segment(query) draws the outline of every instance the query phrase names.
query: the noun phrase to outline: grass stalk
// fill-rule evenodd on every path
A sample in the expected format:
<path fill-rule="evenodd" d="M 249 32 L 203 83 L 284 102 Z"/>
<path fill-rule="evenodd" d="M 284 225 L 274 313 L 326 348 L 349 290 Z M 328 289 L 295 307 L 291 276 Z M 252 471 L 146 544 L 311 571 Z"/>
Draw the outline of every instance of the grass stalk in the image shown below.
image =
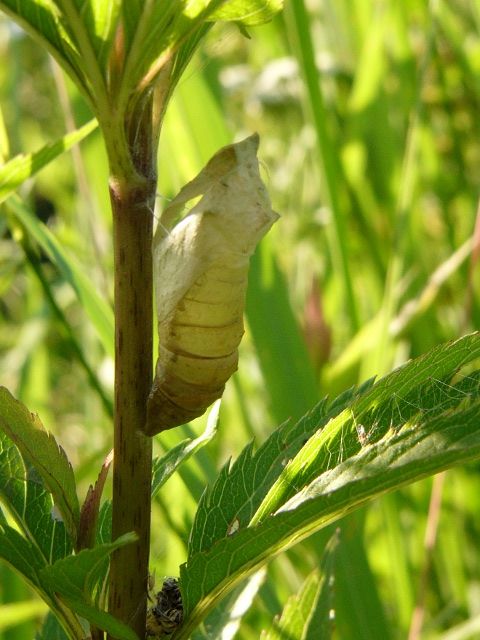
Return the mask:
<path fill-rule="evenodd" d="M 349 321 L 353 331 L 357 331 L 359 327 L 359 316 L 353 288 L 353 283 L 349 265 L 347 244 L 348 240 L 347 225 L 345 216 L 341 209 L 340 201 L 339 184 L 341 173 L 336 151 L 327 124 L 327 110 L 318 75 L 315 58 L 315 53 L 310 28 L 308 13 L 303 0 L 295 0 L 286 6 L 285 12 L 286 18 L 290 23 L 290 29 L 295 39 L 294 46 L 296 50 L 307 89 L 308 106 L 316 134 L 317 147 L 322 171 L 322 183 L 325 201 L 331 210 L 333 231 L 333 260 L 337 267 L 344 288 L 345 304 L 348 310 Z"/>

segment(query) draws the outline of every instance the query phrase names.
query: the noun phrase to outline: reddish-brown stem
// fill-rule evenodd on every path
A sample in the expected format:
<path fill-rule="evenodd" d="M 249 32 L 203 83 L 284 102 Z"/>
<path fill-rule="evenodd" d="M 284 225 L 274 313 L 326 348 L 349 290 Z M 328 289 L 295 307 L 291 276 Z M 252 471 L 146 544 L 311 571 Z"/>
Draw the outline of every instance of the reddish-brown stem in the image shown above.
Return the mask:
<path fill-rule="evenodd" d="M 128 531 L 135 531 L 139 538 L 138 542 L 120 549 L 111 558 L 109 606 L 110 612 L 128 625 L 143 639 L 145 632 L 145 624 L 150 522 L 151 470 L 151 439 L 142 432 L 146 417 L 146 402 L 152 382 L 152 261 L 151 257 L 152 213 L 155 191 L 155 180 L 134 184 L 127 181 L 112 181 L 110 187 L 113 214 L 115 271 L 115 413 L 112 539 Z"/>

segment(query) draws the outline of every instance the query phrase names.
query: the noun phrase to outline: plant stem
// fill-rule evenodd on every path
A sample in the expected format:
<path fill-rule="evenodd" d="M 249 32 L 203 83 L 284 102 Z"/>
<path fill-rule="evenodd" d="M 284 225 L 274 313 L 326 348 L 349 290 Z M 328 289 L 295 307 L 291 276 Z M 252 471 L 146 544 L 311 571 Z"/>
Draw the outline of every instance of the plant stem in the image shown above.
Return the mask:
<path fill-rule="evenodd" d="M 151 439 L 142 432 L 146 419 L 146 403 L 152 382 L 152 261 L 151 257 L 152 213 L 156 183 L 154 178 L 140 181 L 111 180 L 110 188 L 114 225 L 115 291 L 115 391 L 113 501 L 112 538 L 116 538 L 125 532 L 134 531 L 140 536 L 138 542 L 119 549 L 112 555 L 110 573 L 109 611 L 115 616 L 132 627 L 141 639 L 145 634 L 145 625 L 150 523 L 151 485 Z"/>

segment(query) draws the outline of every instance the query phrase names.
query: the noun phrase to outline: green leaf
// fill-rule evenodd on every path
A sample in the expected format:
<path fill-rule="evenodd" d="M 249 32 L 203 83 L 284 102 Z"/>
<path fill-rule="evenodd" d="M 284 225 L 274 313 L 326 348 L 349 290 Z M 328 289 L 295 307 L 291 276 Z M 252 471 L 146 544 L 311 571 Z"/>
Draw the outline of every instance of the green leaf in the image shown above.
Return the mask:
<path fill-rule="evenodd" d="M 321 406 L 307 417 L 313 434 L 289 463 L 287 454 L 282 471 L 254 516 L 246 525 L 224 514 L 223 537 L 203 535 L 200 546 L 204 551 L 195 551 L 195 544 L 191 545 L 188 561 L 182 568 L 181 579 L 186 618 L 178 638 L 185 638 L 211 608 L 213 602 L 276 554 L 383 493 L 440 471 L 456 464 L 464 463 L 480 456 L 480 426 L 477 419 L 480 406 L 480 371 L 457 379 L 457 371 L 480 356 L 480 338 L 478 333 L 439 347 L 388 375 L 373 386 L 369 383 L 350 396 L 350 404 L 324 426 L 325 408 Z M 238 482 L 231 487 L 224 477 L 215 486 L 218 494 L 210 492 L 202 507 L 204 516 L 219 510 L 218 520 L 228 499 L 221 499 L 220 486 L 234 504 Z M 237 466 L 260 476 L 261 465 L 257 457 L 258 470 L 244 463 Z M 244 452 L 240 458 L 247 460 L 250 454 Z M 243 473 L 244 482 L 249 484 L 249 476 Z M 204 529 L 208 531 L 210 524 L 203 520 Z M 278 446 L 274 435 L 270 440 Z M 343 403 L 336 402 L 337 411 Z"/>
<path fill-rule="evenodd" d="M 77 540 L 80 509 L 76 489 L 75 479 L 72 468 L 63 449 L 58 445 L 53 435 L 45 430 L 38 416 L 31 414 L 23 404 L 14 399 L 7 389 L 0 387 L 0 427 L 17 446 L 24 460 L 36 470 L 42 479 L 44 484 L 52 494 L 55 504 L 62 516 L 66 527 L 73 541 Z"/>
<path fill-rule="evenodd" d="M 224 4 L 212 14 L 209 20 L 215 21 L 219 20 L 224 21 L 234 21 L 246 26 L 253 26 L 262 24 L 271 20 L 283 7 L 283 0 L 230 0 Z"/>
<path fill-rule="evenodd" d="M 41 571 L 46 565 L 46 560 L 35 544 L 35 543 L 26 539 L 16 530 L 6 524 L 2 514 L 0 518 L 0 560 L 4 560 L 11 568 L 15 570 L 44 601 L 60 620 L 73 632 L 78 628 L 78 622 L 74 617 L 72 613 L 67 610 L 58 601 L 51 590 L 42 583 L 40 576 Z M 53 537 L 50 542 L 55 543 Z M 48 543 L 49 539 L 44 540 Z"/>
<path fill-rule="evenodd" d="M 298 594 L 289 598 L 278 621 L 272 627 L 267 633 L 261 635 L 261 640 L 280 640 L 285 637 L 300 640 L 305 640 L 308 632 L 311 614 L 316 604 L 320 592 L 321 582 L 321 577 L 318 570 L 314 570 L 307 578 Z"/>
<path fill-rule="evenodd" d="M 332 617 L 332 611 L 334 612 L 335 578 L 336 561 L 338 546 L 338 536 L 335 534 L 329 541 L 326 546 L 321 560 L 319 593 L 309 621 L 308 630 L 305 640 L 317 640 L 319 637 L 325 640 L 332 638 L 336 629 L 335 621 Z"/>
<path fill-rule="evenodd" d="M 84 92 L 90 97 L 89 84 L 84 72 L 84 62 L 80 55 L 72 35 L 69 31 L 63 16 L 55 2 L 51 0 L 0 0 L 0 9 L 8 15 L 22 27 L 36 40 L 49 51 L 57 61 Z"/>
<path fill-rule="evenodd" d="M 321 569 L 316 569 L 307 577 L 298 593 L 290 598 L 285 605 L 280 618 L 275 620 L 268 631 L 262 631 L 261 640 L 281 640 L 287 638 L 295 638 L 295 640 L 327 640 L 332 637 L 333 626 L 330 614 L 333 602 L 332 591 L 334 574 L 333 569 L 333 560 L 337 542 L 335 536 L 327 546 L 323 555 Z"/>
<path fill-rule="evenodd" d="M 138 539 L 135 533 L 129 533 L 123 535 L 113 542 L 99 545 L 91 549 L 84 549 L 75 555 L 71 555 L 57 561 L 53 565 L 49 565 L 43 568 L 40 575 L 42 582 L 55 592 L 70 599 L 90 604 L 94 591 L 99 579 L 104 577 L 99 574 L 103 569 L 105 559 L 116 549 L 131 543 Z"/>
<path fill-rule="evenodd" d="M 35 636 L 35 640 L 70 640 L 55 616 L 50 612 L 45 618 L 41 629 L 37 632 Z"/>
<path fill-rule="evenodd" d="M 97 532 L 96 543 L 101 544 L 111 542 L 112 536 L 112 505 L 111 500 L 105 500 L 102 504 L 99 511 L 97 526 Z"/>
<path fill-rule="evenodd" d="M 32 177 L 53 160 L 89 135 L 97 126 L 96 120 L 92 120 L 75 131 L 66 135 L 54 143 L 46 145 L 37 152 L 29 154 L 21 154 L 15 157 L 10 160 L 0 168 L 0 202 L 2 202 L 7 198 L 27 179 Z"/>
<path fill-rule="evenodd" d="M 206 20 L 225 0 L 197 0 L 187 3 L 182 0 L 172 0 L 168 3 L 160 2 L 145 3 L 133 2 L 123 2 L 123 8 L 126 60 L 122 86 L 117 97 L 120 110 L 125 107 L 131 94 L 138 86 L 147 87 L 152 84 L 157 76 L 173 59 L 175 53 L 184 45 L 189 49 L 189 55 L 184 57 L 189 58 L 198 42 L 195 34 L 203 28 Z M 181 69 L 175 69 L 175 80 L 171 80 L 173 86 L 181 73 Z"/>
<path fill-rule="evenodd" d="M 305 640 L 313 636 L 309 633 L 311 618 L 319 598 L 322 586 L 322 576 L 318 570 L 314 570 L 307 578 L 298 594 L 289 598 L 282 612 L 280 619 L 272 625 L 271 629 L 267 632 L 263 632 L 261 636 L 261 640 L 281 640 L 285 638 L 295 638 L 295 640 Z M 319 634 L 317 629 L 317 638 L 324 640 L 329 636 Z"/>
<path fill-rule="evenodd" d="M 101 69 L 103 76 L 106 76 L 107 63 L 113 41 L 122 4 L 121 0 L 56 0 L 56 4 L 62 9 L 64 20 L 68 22 L 70 31 L 76 36 L 80 52 L 91 64 L 91 60 L 95 59 Z"/>
<path fill-rule="evenodd" d="M 186 3 L 182 0 L 174 0 L 168 3 L 157 2 L 151 3 L 123 2 L 123 13 L 125 32 L 125 47 L 129 55 L 128 68 L 135 73 L 137 78 L 141 78 L 150 65 L 158 63 L 158 59 L 176 51 L 207 21 L 227 20 L 239 22 L 246 25 L 256 25 L 270 20 L 282 7 L 282 0 L 196 0 Z"/>
<path fill-rule="evenodd" d="M 0 430 L 0 498 L 13 517 L 27 540 L 35 549 L 38 556 L 42 559 L 42 563 L 50 563 L 70 553 L 72 545 L 63 522 L 57 519 L 54 509 L 54 503 L 51 493 L 45 489 L 42 480 L 36 471 L 24 461 L 18 449 L 4 432 Z"/>
<path fill-rule="evenodd" d="M 216 540 L 224 538 L 229 528 L 242 528 L 248 525 L 270 489 L 283 470 L 287 461 L 295 456 L 313 433 L 342 411 L 358 395 L 369 389 L 373 381 L 368 381 L 359 389 L 351 389 L 340 396 L 328 407 L 325 400 L 318 404 L 315 409 L 295 424 L 287 422 L 280 426 L 254 454 L 253 443 L 249 444 L 234 463 L 225 465 L 215 483 L 204 492 L 198 506 L 189 541 L 189 555 L 211 548 Z"/>
<path fill-rule="evenodd" d="M 129 533 L 120 537 L 112 543 L 103 544 L 91 549 L 85 549 L 75 555 L 71 555 L 43 568 L 40 573 L 40 580 L 45 587 L 59 595 L 61 599 L 70 609 L 96 626 L 106 631 L 119 640 L 138 640 L 136 634 L 128 627 L 97 607 L 93 603 L 97 588 L 104 581 L 108 557 L 115 549 L 134 542 L 137 538 L 136 534 Z"/>
<path fill-rule="evenodd" d="M 33 588 L 38 591 L 41 590 L 41 585 L 39 575 L 40 570 L 46 566 L 46 561 L 38 551 L 33 544 L 28 541 L 17 531 L 7 525 L 0 525 L 0 558 L 6 562 L 22 576 L 29 584 Z"/>
<path fill-rule="evenodd" d="M 191 614 L 178 638 L 186 638 L 191 629 L 190 622 L 194 628 L 209 609 L 213 601 L 247 575 L 256 570 L 275 555 L 291 546 L 315 531 L 331 523 L 381 494 L 458 464 L 474 460 L 480 456 L 480 427 L 478 423 L 479 400 L 467 410 L 437 417 L 428 423 L 411 428 L 406 427 L 397 434 L 370 446 L 334 469 L 323 474 L 302 492 L 296 496 L 274 515 L 267 518 L 256 527 L 250 527 L 220 541 L 209 551 L 196 554 L 182 567 L 181 580 L 186 615 Z"/>
<path fill-rule="evenodd" d="M 113 638 L 117 640 L 139 640 L 137 634 L 129 627 L 108 613 L 99 609 L 96 607 L 87 603 L 83 600 L 78 600 L 68 597 L 64 597 L 64 601 L 69 608 L 96 627 L 108 633 Z"/>
<path fill-rule="evenodd" d="M 146 88 L 152 84 L 156 77 L 172 63 L 173 71 L 170 75 L 171 90 L 178 80 L 187 63 L 202 38 L 210 27 L 209 22 L 222 21 L 235 21 L 243 25 L 258 25 L 271 19 L 281 8 L 282 4 L 281 0 L 237 0 L 233 2 L 224 0 L 196 0 L 186 3 L 182 0 L 173 0 L 168 3 L 156 2 L 150 3 L 128 2 L 123 3 L 126 60 L 123 84 L 119 91 L 118 100 L 121 110 L 126 105 L 129 97 L 136 87 Z"/>
<path fill-rule="evenodd" d="M 209 614 L 204 622 L 200 627 L 196 629 L 192 635 L 192 640 L 212 640 L 218 638 L 222 640 L 230 640 L 234 638 L 240 626 L 243 617 L 249 609 L 258 593 L 258 591 L 265 579 L 266 571 L 261 569 L 250 577 L 236 588 Z"/>
<path fill-rule="evenodd" d="M 358 451 L 364 440 L 371 442 L 380 439 L 390 430 L 396 430 L 418 415 L 445 410 L 460 403 L 463 399 L 478 394 L 478 381 L 475 375 L 468 377 L 453 386 L 450 381 L 457 371 L 480 356 L 480 334 L 476 333 L 437 347 L 424 356 L 411 361 L 385 377 L 356 399 L 323 429 L 315 434 L 306 445 L 285 467 L 266 497 L 254 518 L 254 522 L 273 512 L 299 489 L 309 483 L 320 473 L 334 467 L 340 462 Z"/>
<path fill-rule="evenodd" d="M 52 590 L 42 582 L 40 575 L 42 569 L 46 566 L 46 562 L 33 543 L 29 542 L 14 529 L 6 525 L 0 525 L 0 557 L 22 576 L 32 589 L 38 593 L 48 606 L 65 625 L 65 626 L 73 631 L 78 628 L 78 621 L 74 618 L 72 613 L 66 610 L 57 600 Z M 49 640 L 52 636 L 47 636 Z"/>
<path fill-rule="evenodd" d="M 166 454 L 153 460 L 152 479 L 152 497 L 153 499 L 165 482 L 169 479 L 179 466 L 200 449 L 213 439 L 216 434 L 219 416 L 220 400 L 217 400 L 211 408 L 208 418 L 206 429 L 199 437 L 192 440 L 186 439 L 174 447 Z"/>
<path fill-rule="evenodd" d="M 59 271 L 63 277 L 73 288 L 81 304 L 96 330 L 105 352 L 113 357 L 113 313 L 110 306 L 99 294 L 91 281 L 86 274 L 84 269 L 78 266 L 73 258 L 67 255 L 55 237 L 46 226 L 35 217 L 32 213 L 15 195 L 8 199 L 8 207 L 16 219 L 24 228 L 28 234 L 30 239 L 39 245 Z"/>

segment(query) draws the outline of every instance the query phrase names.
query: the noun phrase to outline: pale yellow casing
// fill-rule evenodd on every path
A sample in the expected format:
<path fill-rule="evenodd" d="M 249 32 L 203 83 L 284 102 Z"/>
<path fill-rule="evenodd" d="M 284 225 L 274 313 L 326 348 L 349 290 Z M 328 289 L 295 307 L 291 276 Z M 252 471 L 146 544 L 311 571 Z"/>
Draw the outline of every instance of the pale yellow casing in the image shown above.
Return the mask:
<path fill-rule="evenodd" d="M 259 139 L 256 134 L 236 144 L 230 145 L 218 151 L 196 178 L 184 186 L 162 215 L 155 234 L 153 246 L 154 275 L 159 337 L 159 352 L 154 383 L 149 397 L 147 431 L 151 435 L 185 423 L 202 414 L 223 392 L 226 381 L 237 368 L 239 344 L 244 331 L 243 319 L 249 260 L 256 246 L 279 216 L 271 208 L 269 196 L 260 177 L 257 155 Z M 201 199 L 183 219 L 173 226 L 185 203 L 201 195 Z"/>

